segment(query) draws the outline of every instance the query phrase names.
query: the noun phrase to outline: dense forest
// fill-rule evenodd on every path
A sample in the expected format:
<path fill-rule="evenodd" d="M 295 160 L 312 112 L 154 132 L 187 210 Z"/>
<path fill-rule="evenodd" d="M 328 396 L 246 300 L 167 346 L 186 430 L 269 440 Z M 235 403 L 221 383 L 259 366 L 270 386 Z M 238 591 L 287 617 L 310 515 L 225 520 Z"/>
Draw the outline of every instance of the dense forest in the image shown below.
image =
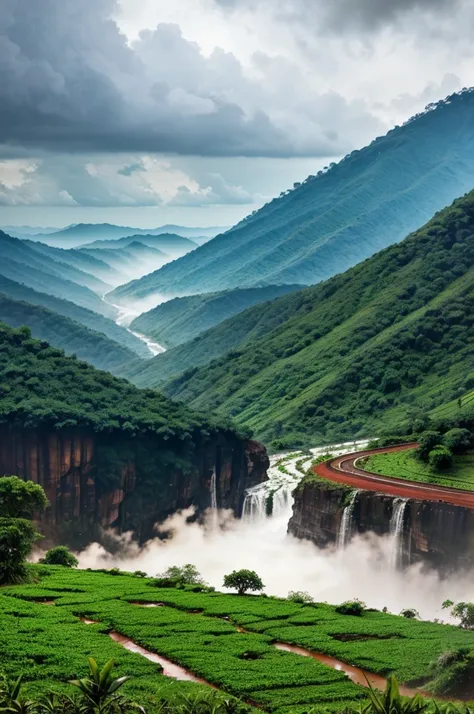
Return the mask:
<path fill-rule="evenodd" d="M 0 274 L 0 293 L 15 300 L 42 306 L 54 312 L 69 318 L 83 325 L 91 330 L 102 333 L 112 340 L 135 352 L 139 356 L 146 359 L 150 357 L 149 351 L 145 344 L 124 328 L 119 326 L 112 320 L 69 301 L 42 292 L 38 292 L 24 285 L 6 278 Z"/>
<path fill-rule="evenodd" d="M 78 359 L 85 360 L 99 369 L 103 369 L 115 374 L 120 373 L 120 367 L 125 363 L 132 361 L 140 361 L 135 353 L 117 342 L 111 340 L 103 334 L 91 330 L 65 316 L 56 313 L 41 306 L 14 300 L 0 293 L 0 320 L 12 327 L 20 327 L 27 324 L 33 337 L 51 343 L 56 347 L 64 350 L 67 355 L 75 354 Z"/>
<path fill-rule="evenodd" d="M 298 285 L 276 285 L 262 288 L 223 291 L 218 293 L 208 293 L 170 300 L 147 312 L 142 314 L 131 323 L 130 327 L 134 330 L 148 336 L 168 348 L 176 346 L 192 340 L 199 335 L 232 316 L 241 312 L 254 305 L 269 301 L 300 288 Z"/>
<path fill-rule="evenodd" d="M 389 429 L 403 433 L 412 415 L 457 398 L 474 387 L 474 191 L 437 215 L 425 226 L 399 244 L 390 247 L 345 273 L 321 284 L 278 299 L 269 305 L 251 308 L 250 314 L 272 311 L 286 321 L 260 339 L 252 340 L 205 367 L 191 369 L 167 385 L 165 393 L 184 400 L 195 408 L 218 411 L 250 426 L 265 440 L 283 440 L 286 445 L 376 434 Z M 226 322 L 229 330 L 234 320 L 245 320 L 246 312 Z"/>
<path fill-rule="evenodd" d="M 474 158 L 474 125 L 472 121 L 474 90 L 466 90 L 427 108 L 425 112 L 376 139 L 368 146 L 352 153 L 336 164 L 332 164 L 276 198 L 233 228 L 186 256 L 135 282 L 115 289 L 113 302 L 126 303 L 156 293 L 176 296 L 270 284 L 293 283 L 312 285 L 350 268 L 380 250 L 400 240 L 426 222 L 436 212 L 472 188 L 472 162 Z"/>

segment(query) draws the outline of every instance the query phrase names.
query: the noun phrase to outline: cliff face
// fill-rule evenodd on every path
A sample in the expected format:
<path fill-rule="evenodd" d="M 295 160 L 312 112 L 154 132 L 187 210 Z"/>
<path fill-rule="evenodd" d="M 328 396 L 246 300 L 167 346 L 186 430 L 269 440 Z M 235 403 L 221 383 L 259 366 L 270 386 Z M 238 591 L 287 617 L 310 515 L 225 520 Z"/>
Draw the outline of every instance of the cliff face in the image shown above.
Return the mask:
<path fill-rule="evenodd" d="M 240 517 L 245 489 L 264 481 L 269 461 L 264 447 L 260 443 L 221 435 L 204 441 L 200 447 L 171 444 L 165 449 L 151 436 L 141 440 L 94 433 L 79 429 L 47 431 L 1 427 L 0 432 L 0 475 L 14 474 L 26 480 L 31 480 L 43 487 L 51 505 L 41 518 L 40 527 L 46 538 L 45 544 L 62 543 L 78 548 L 100 538 L 102 528 L 113 526 L 122 531 L 133 530 L 141 542 L 154 535 L 153 526 L 175 511 L 194 505 L 201 511 L 211 506 L 211 474 L 215 473 L 217 506 L 232 509 Z"/>
<path fill-rule="evenodd" d="M 369 532 L 382 536 L 390 534 L 394 537 L 396 509 L 401 509 L 400 528 L 398 532 L 400 560 L 400 565 L 422 563 L 445 573 L 474 565 L 474 510 L 438 502 L 410 500 L 403 506 L 400 499 L 368 491 L 359 491 L 356 496 L 350 521 L 348 537 Z M 311 540 L 320 548 L 336 544 L 344 510 L 350 500 L 351 489 L 330 487 L 326 484 L 310 482 L 296 492 L 292 518 L 287 531 L 296 537 Z"/>

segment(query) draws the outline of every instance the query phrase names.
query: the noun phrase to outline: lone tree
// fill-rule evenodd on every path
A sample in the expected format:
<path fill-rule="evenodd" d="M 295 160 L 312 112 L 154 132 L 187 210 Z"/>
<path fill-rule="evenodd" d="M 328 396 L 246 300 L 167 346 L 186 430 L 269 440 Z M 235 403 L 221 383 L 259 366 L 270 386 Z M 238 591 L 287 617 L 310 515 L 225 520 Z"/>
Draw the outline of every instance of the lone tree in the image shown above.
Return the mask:
<path fill-rule="evenodd" d="M 78 560 L 66 546 L 57 546 L 47 551 L 44 557 L 40 561 L 41 563 L 49 565 L 56 565 L 73 568 L 78 566 Z"/>
<path fill-rule="evenodd" d="M 38 485 L 31 482 L 26 482 L 14 476 L 0 478 L 0 584 L 19 582 L 27 576 L 26 560 L 35 542 L 41 537 L 32 524 L 25 516 L 32 516 L 35 511 L 43 510 L 48 503 L 43 489 Z"/>
<path fill-rule="evenodd" d="M 262 591 L 265 587 L 261 579 L 255 571 L 251 571 L 246 569 L 243 569 L 238 571 L 234 571 L 224 577 L 224 587 L 236 589 L 239 595 L 243 595 L 248 591 Z"/>

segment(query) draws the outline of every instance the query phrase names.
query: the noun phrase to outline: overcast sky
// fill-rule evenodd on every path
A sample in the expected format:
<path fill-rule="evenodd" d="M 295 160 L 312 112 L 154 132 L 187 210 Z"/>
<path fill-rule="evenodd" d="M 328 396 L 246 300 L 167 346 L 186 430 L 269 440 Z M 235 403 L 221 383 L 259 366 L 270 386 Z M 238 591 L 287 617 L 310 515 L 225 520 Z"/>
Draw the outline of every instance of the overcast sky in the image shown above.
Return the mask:
<path fill-rule="evenodd" d="M 0 0 L 0 224 L 61 225 L 80 221 L 121 223 L 145 227 L 171 222 L 187 225 L 230 225 L 310 173 L 366 143 L 430 103 L 474 82 L 474 0 L 172 0 Z"/>

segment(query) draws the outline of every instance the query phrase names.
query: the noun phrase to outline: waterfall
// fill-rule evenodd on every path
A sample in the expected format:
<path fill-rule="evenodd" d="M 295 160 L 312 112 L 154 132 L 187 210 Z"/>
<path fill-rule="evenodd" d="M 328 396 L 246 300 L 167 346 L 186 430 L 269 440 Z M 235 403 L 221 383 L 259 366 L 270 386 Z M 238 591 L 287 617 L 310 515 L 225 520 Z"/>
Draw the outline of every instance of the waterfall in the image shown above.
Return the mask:
<path fill-rule="evenodd" d="M 247 520 L 255 520 L 263 518 L 266 516 L 266 507 L 267 499 L 269 494 L 265 484 L 261 484 L 247 490 L 243 505 L 242 517 Z"/>
<path fill-rule="evenodd" d="M 337 549 L 344 549 L 350 539 L 352 528 L 352 517 L 355 503 L 359 490 L 353 490 L 350 501 L 348 505 L 344 509 L 337 537 Z"/>
<path fill-rule="evenodd" d="M 390 557 L 390 565 L 392 569 L 397 569 L 402 567 L 403 563 L 403 544 L 404 522 L 404 515 L 408 501 L 406 499 L 398 498 L 393 501 L 393 510 L 390 522 L 390 534 L 392 538 Z"/>
<path fill-rule="evenodd" d="M 217 492 L 216 473 L 216 469 L 214 468 L 212 473 L 211 480 L 210 490 L 211 492 L 211 507 L 213 511 L 217 511 Z"/>

